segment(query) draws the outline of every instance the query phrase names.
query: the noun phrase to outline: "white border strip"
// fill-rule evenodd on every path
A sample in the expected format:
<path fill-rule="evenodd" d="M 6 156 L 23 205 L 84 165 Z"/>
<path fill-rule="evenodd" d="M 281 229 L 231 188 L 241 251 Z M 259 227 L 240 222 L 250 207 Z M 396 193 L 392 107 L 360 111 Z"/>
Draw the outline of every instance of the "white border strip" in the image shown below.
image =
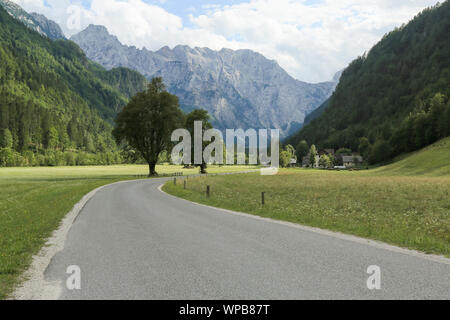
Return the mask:
<path fill-rule="evenodd" d="M 407 249 L 381 242 L 346 234 L 302 225 L 294 223 L 262 217 L 256 215 L 219 208 L 197 203 L 169 194 L 162 190 L 165 183 L 158 187 L 158 190 L 164 194 L 170 197 L 193 204 L 220 211 L 227 214 L 231 214 L 277 224 L 295 228 L 304 231 L 311 232 L 357 243 L 373 247 L 407 255 L 439 263 L 450 265 L 450 259 L 443 256 L 428 254 L 423 253 L 415 250 Z"/>

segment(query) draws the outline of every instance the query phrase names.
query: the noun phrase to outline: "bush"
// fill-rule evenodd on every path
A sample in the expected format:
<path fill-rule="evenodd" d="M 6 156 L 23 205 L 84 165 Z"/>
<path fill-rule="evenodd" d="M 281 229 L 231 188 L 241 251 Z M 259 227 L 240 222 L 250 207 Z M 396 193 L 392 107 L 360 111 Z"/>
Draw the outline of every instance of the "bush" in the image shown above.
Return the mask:
<path fill-rule="evenodd" d="M 20 154 L 21 153 L 13 152 L 13 165 L 11 166 L 20 167 L 24 167 L 29 165 L 27 159 Z"/>
<path fill-rule="evenodd" d="M 319 164 L 320 166 L 324 168 L 331 168 L 333 167 L 333 163 L 329 156 L 327 155 L 323 155 L 320 157 Z"/>
<path fill-rule="evenodd" d="M 22 153 L 22 155 L 26 160 L 27 164 L 25 165 L 30 166 L 36 166 L 36 159 L 35 154 L 31 151 L 26 151 Z"/>
<path fill-rule="evenodd" d="M 284 168 L 288 167 L 291 161 L 292 157 L 292 153 L 289 151 L 282 151 L 280 155 L 280 165 L 283 169 Z"/>
<path fill-rule="evenodd" d="M 65 158 L 65 164 L 68 166 L 75 166 L 76 164 L 76 154 L 72 152 L 66 152 L 64 156 Z"/>
<path fill-rule="evenodd" d="M 0 148 L 0 166 L 2 167 L 13 166 L 14 164 L 13 152 L 11 148 Z"/>
<path fill-rule="evenodd" d="M 44 155 L 40 154 L 39 153 L 36 157 L 36 165 L 41 166 L 46 166 L 46 160 Z"/>

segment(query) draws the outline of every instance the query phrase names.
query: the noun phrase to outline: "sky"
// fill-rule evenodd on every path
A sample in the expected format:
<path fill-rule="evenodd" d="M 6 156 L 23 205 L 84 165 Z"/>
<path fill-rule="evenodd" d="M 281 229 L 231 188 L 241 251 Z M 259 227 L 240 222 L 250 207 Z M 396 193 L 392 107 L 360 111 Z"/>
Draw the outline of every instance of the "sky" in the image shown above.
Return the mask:
<path fill-rule="evenodd" d="M 90 24 L 103 25 L 124 44 L 152 50 L 157 50 L 166 45 L 172 48 L 178 44 L 194 47 L 208 47 L 215 50 L 225 48 L 236 49 L 250 49 L 258 52 L 270 59 L 275 60 L 293 77 L 300 80 L 313 83 L 331 80 L 336 72 L 343 69 L 353 60 L 367 51 L 381 39 L 384 34 L 407 22 L 424 9 L 437 3 L 437 0 L 241 0 L 199 0 L 195 1 L 167 0 L 13 0 L 29 12 L 38 12 L 57 22 L 68 37 L 83 30 Z"/>

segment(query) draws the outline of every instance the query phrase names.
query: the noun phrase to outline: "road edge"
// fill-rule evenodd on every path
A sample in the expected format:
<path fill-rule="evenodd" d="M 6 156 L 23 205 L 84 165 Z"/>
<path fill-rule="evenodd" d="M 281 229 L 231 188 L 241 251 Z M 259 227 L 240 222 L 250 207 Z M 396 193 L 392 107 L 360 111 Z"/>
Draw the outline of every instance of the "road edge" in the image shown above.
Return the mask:
<path fill-rule="evenodd" d="M 32 257 L 32 262 L 28 269 L 20 276 L 19 283 L 7 299 L 10 300 L 55 300 L 61 295 L 61 281 L 47 281 L 45 278 L 45 272 L 51 261 L 55 255 L 64 249 L 67 236 L 73 224 L 78 216 L 89 201 L 102 189 L 113 185 L 138 181 L 143 181 L 143 179 L 137 180 L 129 180 L 119 181 L 99 187 L 84 195 L 80 201 L 75 204 L 69 213 L 67 213 L 61 221 L 59 226 L 52 234 L 38 253 Z"/>
<path fill-rule="evenodd" d="M 82 198 L 78 203 L 76 203 L 69 213 L 67 213 L 61 221 L 59 226 L 52 234 L 37 254 L 32 257 L 32 261 L 28 269 L 23 272 L 19 278 L 19 284 L 15 287 L 13 291 L 7 298 L 7 300 L 56 300 L 60 295 L 62 291 L 60 281 L 49 281 L 45 280 L 45 272 L 51 261 L 56 254 L 64 249 L 67 236 L 74 222 L 85 206 L 95 195 L 98 192 L 104 188 L 117 184 L 141 181 L 146 179 L 134 179 L 115 182 L 99 187 L 85 195 Z M 257 172 L 260 171 L 256 169 L 242 172 L 222 173 L 218 173 L 218 175 L 227 174 L 241 174 Z M 162 177 L 160 178 L 153 178 L 154 181 L 160 179 L 169 180 L 171 177 Z M 204 176 L 201 174 L 194 176 Z M 184 178 L 185 176 L 179 177 Z"/>
<path fill-rule="evenodd" d="M 450 265 L 450 258 L 446 258 L 445 256 L 429 254 L 414 250 L 400 247 L 379 241 L 360 237 L 348 234 L 312 227 L 290 222 L 263 217 L 242 212 L 239 212 L 207 205 L 198 203 L 172 195 L 162 190 L 165 183 L 158 187 L 158 190 L 164 194 L 170 197 L 193 204 L 221 211 L 227 214 L 231 214 L 245 217 L 295 228 L 304 231 L 315 233 L 361 244 L 373 247 L 411 256 L 418 258 L 443 264 Z"/>

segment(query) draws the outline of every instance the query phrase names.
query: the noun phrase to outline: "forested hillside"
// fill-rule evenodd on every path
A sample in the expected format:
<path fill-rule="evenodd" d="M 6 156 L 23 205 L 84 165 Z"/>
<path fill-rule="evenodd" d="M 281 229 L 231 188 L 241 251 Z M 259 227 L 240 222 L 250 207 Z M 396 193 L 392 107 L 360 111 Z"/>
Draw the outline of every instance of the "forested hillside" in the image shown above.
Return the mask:
<path fill-rule="evenodd" d="M 147 80 L 137 72 L 122 68 L 108 71 L 87 59 L 81 49 L 74 42 L 63 40 L 53 41 L 28 28 L 20 22 L 8 15 L 4 9 L 0 7 L 0 146 L 0 166 L 9 165 L 43 165 L 101 163 L 106 156 L 117 160 L 117 154 L 112 155 L 116 149 L 115 143 L 111 135 L 113 120 L 116 114 L 127 102 L 129 97 L 145 88 Z"/>
<path fill-rule="evenodd" d="M 23 8 L 16 3 L 12 1 L 8 0 L 0 0 L 0 7 L 2 7 L 12 16 L 24 24 L 29 28 L 53 40 L 60 39 L 65 39 L 64 34 L 59 25 L 53 21 L 48 19 L 44 16 L 36 13 L 30 13 L 26 12 Z"/>
<path fill-rule="evenodd" d="M 321 106 L 305 117 L 305 119 L 304 126 L 310 123 L 315 119 L 319 117 L 324 111 L 328 107 L 329 103 L 329 99 L 325 101 Z"/>
<path fill-rule="evenodd" d="M 450 135 L 450 2 L 446 1 L 442 4 L 424 11 L 408 24 L 389 33 L 368 53 L 352 62 L 342 75 L 340 82 L 328 105 L 321 115 L 306 126 L 296 135 L 287 141 L 294 146 L 303 140 L 322 148 L 351 148 L 354 152 L 359 150 L 373 163 L 381 162 L 403 153 L 419 149 L 445 137 Z"/>

